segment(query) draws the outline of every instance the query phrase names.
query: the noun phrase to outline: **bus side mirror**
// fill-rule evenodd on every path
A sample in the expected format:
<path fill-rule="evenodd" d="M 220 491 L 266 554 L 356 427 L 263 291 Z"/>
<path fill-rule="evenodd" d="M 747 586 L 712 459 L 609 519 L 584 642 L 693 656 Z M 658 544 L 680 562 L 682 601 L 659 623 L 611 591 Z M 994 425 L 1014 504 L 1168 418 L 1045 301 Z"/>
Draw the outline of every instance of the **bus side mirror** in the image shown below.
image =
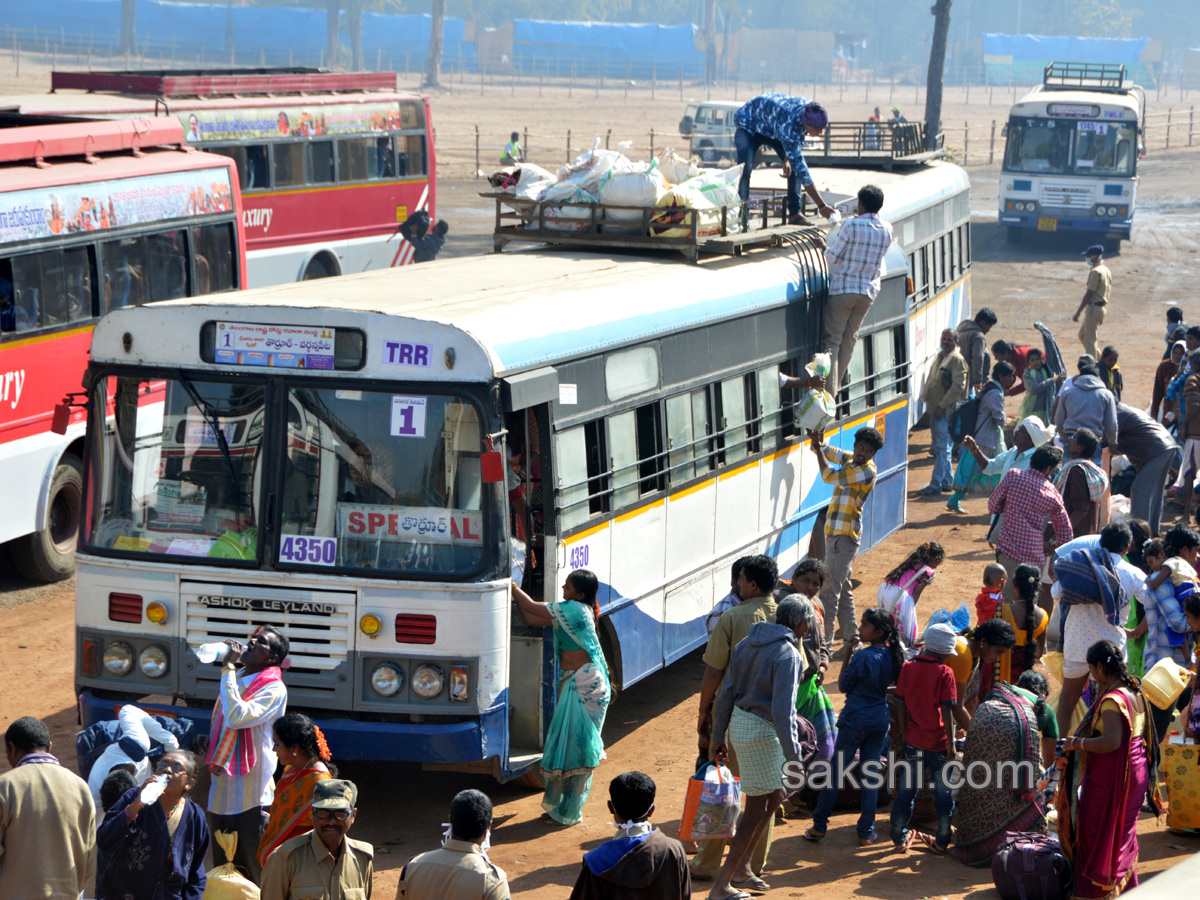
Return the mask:
<path fill-rule="evenodd" d="M 481 475 L 483 483 L 495 483 L 505 481 L 502 454 L 498 451 L 489 451 L 481 454 Z"/>
<path fill-rule="evenodd" d="M 51 426 L 51 431 L 56 434 L 61 435 L 65 435 L 71 418 L 71 404 L 67 401 L 63 401 L 55 406 Z"/>

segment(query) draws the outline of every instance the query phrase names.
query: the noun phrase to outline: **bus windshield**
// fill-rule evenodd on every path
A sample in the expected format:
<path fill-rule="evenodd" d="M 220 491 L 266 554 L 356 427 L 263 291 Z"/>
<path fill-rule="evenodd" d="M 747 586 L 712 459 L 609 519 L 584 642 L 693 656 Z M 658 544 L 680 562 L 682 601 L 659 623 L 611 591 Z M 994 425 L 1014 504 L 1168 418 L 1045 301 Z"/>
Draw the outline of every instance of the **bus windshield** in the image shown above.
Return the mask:
<path fill-rule="evenodd" d="M 225 560 L 272 561 L 277 567 L 320 566 L 327 570 L 376 570 L 381 573 L 465 577 L 479 572 L 485 559 L 481 427 L 476 407 L 463 396 L 322 388 L 295 384 L 284 387 L 286 422 L 277 422 L 269 413 L 265 383 L 206 381 L 179 376 L 167 380 L 122 375 L 102 379 L 95 390 L 94 409 L 113 409 L 113 422 L 94 453 L 90 487 L 93 511 L 86 540 L 95 549 Z M 279 541 L 275 548 L 259 548 L 259 511 L 264 495 L 278 491 Z M 264 443 L 264 436 L 285 431 L 286 440 Z"/>
<path fill-rule="evenodd" d="M 211 560 L 253 560 L 257 558 L 257 481 L 261 478 L 260 461 L 265 422 L 265 386 L 225 382 L 148 379 L 129 375 L 102 379 L 94 389 L 94 409 L 113 409 L 112 424 L 93 453 L 90 477 L 91 511 L 84 540 L 98 549 L 178 556 L 205 557 Z"/>
<path fill-rule="evenodd" d="M 1014 119 L 1009 122 L 1005 166 L 1006 171 L 1040 174 L 1067 174 L 1070 170 L 1070 155 L 1071 129 L 1069 124 L 1049 119 Z"/>
<path fill-rule="evenodd" d="M 1057 175 L 1065 174 L 1128 177 L 1133 175 L 1136 161 L 1136 128 L 1130 123 L 1085 120 L 1072 122 L 1052 119 L 1011 119 L 1008 129 L 1005 170 L 1011 172 Z"/>
<path fill-rule="evenodd" d="M 474 406 L 461 396 L 297 387 L 289 389 L 279 565 L 317 565 L 412 574 L 466 576 L 478 571 L 484 562 L 483 521 L 482 441 L 479 416 Z"/>

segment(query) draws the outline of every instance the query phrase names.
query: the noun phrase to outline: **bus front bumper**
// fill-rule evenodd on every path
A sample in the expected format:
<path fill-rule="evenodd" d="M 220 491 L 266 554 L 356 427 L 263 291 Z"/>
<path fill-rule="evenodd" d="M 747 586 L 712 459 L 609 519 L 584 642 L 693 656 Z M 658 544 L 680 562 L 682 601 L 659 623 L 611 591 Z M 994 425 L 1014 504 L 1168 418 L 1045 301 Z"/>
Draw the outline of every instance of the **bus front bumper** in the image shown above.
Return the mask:
<path fill-rule="evenodd" d="M 410 723 L 367 721 L 328 717 L 319 710 L 306 710 L 325 735 L 336 760 L 399 761 L 445 764 L 473 763 L 493 757 L 507 758 L 506 703 L 500 702 L 491 709 L 468 721 L 444 724 L 434 722 Z M 115 719 L 124 702 L 99 698 L 84 688 L 78 696 L 81 727 L 85 728 L 100 721 Z M 164 704 L 138 702 L 137 706 L 150 714 L 192 720 L 196 734 L 207 734 L 210 730 L 211 710 Z"/>
<path fill-rule="evenodd" d="M 1101 219 L 1094 217 L 1074 217 L 1051 215 L 1000 213 L 998 219 L 1001 227 L 1018 227 L 1050 233 L 1067 231 L 1117 235 L 1127 238 L 1131 236 L 1132 219 L 1116 220 Z"/>

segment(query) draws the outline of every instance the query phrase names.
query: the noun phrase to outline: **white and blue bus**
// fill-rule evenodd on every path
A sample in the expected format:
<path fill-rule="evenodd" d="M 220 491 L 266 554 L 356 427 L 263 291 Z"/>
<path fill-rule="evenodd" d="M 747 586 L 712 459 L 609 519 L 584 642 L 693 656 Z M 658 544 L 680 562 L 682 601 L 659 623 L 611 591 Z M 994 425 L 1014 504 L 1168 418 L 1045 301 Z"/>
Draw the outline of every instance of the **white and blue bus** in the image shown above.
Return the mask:
<path fill-rule="evenodd" d="M 1007 127 L 999 197 L 999 220 L 1010 242 L 1019 242 L 1028 231 L 1051 233 L 1063 231 L 1081 232 L 1104 241 L 1111 250 L 1130 237 L 1136 201 L 1138 159 L 1145 114 L 1145 94 L 1139 86 L 1127 82 L 1123 66 L 1115 64 L 1051 63 L 1046 67 L 1043 84 L 1037 86 L 1012 107 Z"/>
<path fill-rule="evenodd" d="M 533 780 L 555 701 L 554 657 L 548 631 L 525 625 L 509 604 L 514 549 L 525 547 L 524 586 L 537 598 L 551 598 L 570 569 L 589 567 L 602 583 L 600 632 L 616 686 L 627 687 L 693 650 L 705 641 L 704 616 L 725 592 L 731 560 L 748 553 L 769 552 L 786 571 L 806 555 L 831 496 L 804 438 L 794 433 L 792 399 L 780 396 L 779 373 L 795 374 L 821 347 L 821 314 L 827 294 L 823 257 L 808 244 L 689 264 L 675 258 L 535 251 L 470 258 L 115 312 L 98 324 L 92 347 L 85 521 L 78 558 L 76 679 L 84 724 L 111 717 L 123 701 L 207 721 L 219 672 L 199 663 L 194 650 L 207 640 L 243 637 L 261 623 L 279 624 L 291 638 L 290 707 L 313 715 L 343 758 L 403 760 Z M 876 545 L 904 523 L 912 377 L 908 358 L 913 317 L 904 256 L 897 253 L 863 333 L 844 418 L 829 433 L 834 446 L 850 447 L 855 429 L 873 424 L 886 438 L 865 517 L 864 548 Z"/>

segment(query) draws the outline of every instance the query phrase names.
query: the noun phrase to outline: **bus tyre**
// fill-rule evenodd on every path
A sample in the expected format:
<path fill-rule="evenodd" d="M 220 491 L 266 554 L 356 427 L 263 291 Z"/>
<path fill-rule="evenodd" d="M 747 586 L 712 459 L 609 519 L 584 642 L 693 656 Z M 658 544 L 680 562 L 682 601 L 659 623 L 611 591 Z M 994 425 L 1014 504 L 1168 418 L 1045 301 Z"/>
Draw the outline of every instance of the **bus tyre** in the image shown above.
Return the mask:
<path fill-rule="evenodd" d="M 545 790 L 546 782 L 543 771 L 540 765 L 535 765 L 511 782 L 519 786 L 533 790 L 540 791 Z"/>
<path fill-rule="evenodd" d="M 319 253 L 310 260 L 306 267 L 302 280 L 312 280 L 336 276 L 339 274 L 335 266 L 324 253 Z"/>
<path fill-rule="evenodd" d="M 61 458 L 51 481 L 48 495 L 47 526 L 44 530 L 22 537 L 13 542 L 12 555 L 16 568 L 26 579 L 42 582 L 56 582 L 70 577 L 74 569 L 74 555 L 78 539 L 82 505 L 82 463 L 75 455 L 68 453 Z"/>
<path fill-rule="evenodd" d="M 1017 244 L 1021 243 L 1023 237 L 1024 231 L 1022 228 L 1014 226 L 1008 226 L 1006 233 L 1007 242 L 1011 244 Z"/>

